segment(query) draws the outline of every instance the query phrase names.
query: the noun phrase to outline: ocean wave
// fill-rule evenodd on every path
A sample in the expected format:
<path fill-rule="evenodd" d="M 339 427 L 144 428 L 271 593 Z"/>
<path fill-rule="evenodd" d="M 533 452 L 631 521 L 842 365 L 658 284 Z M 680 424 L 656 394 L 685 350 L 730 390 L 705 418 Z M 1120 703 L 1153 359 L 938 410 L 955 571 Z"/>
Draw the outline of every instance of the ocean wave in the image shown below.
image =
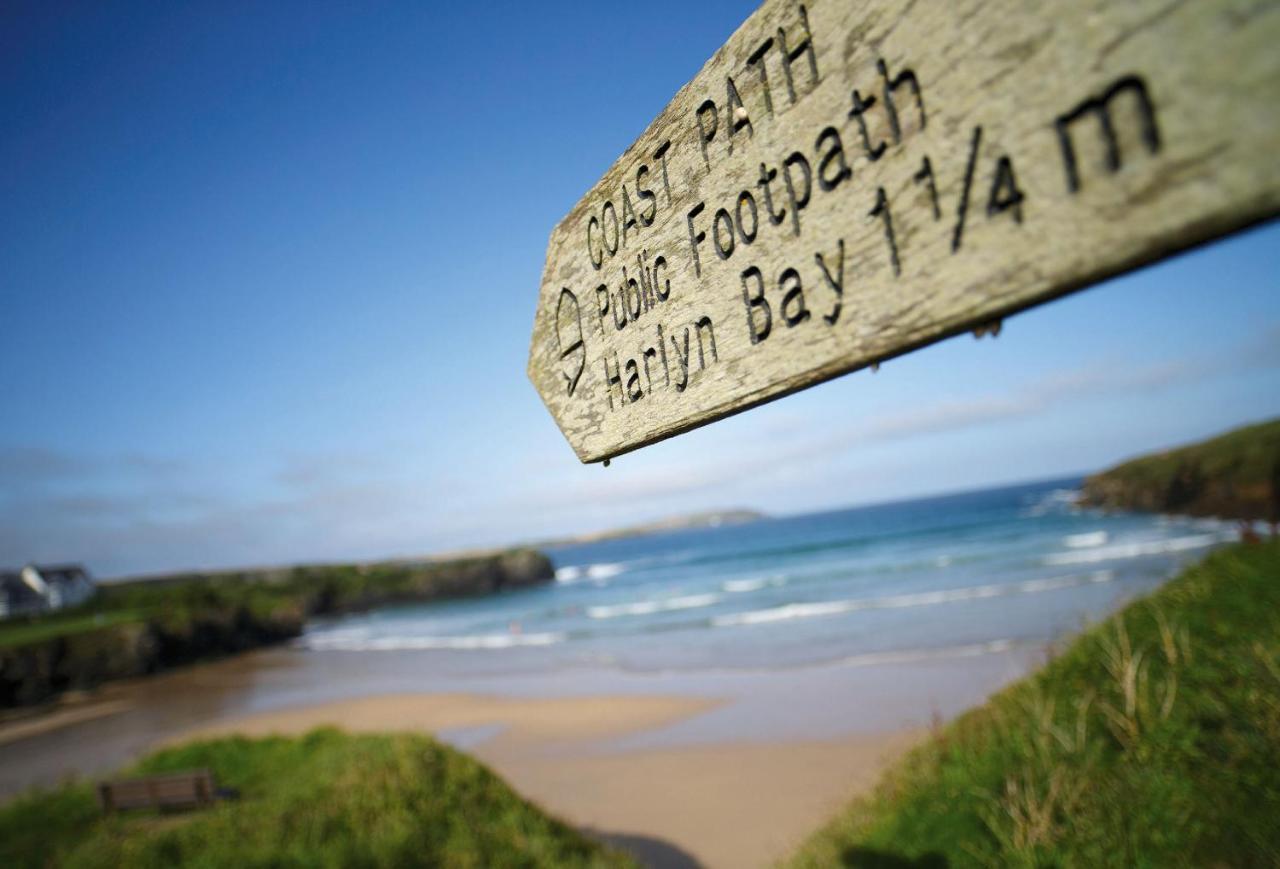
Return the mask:
<path fill-rule="evenodd" d="M 628 566 L 624 563 L 601 563 L 588 565 L 571 565 L 558 568 L 555 573 L 556 582 L 567 584 L 586 580 L 603 581 L 613 577 L 625 571 Z"/>
<path fill-rule="evenodd" d="M 1076 549 L 1091 548 L 1104 545 L 1109 541 L 1109 533 L 1103 529 L 1095 531 L 1068 535 L 1062 539 L 1062 545 L 1069 549 Z"/>
<path fill-rule="evenodd" d="M 676 563 L 693 566 L 734 563 L 743 561 L 762 562 L 771 559 L 796 559 L 804 557 L 860 550 L 908 541 L 913 547 L 941 535 L 949 538 L 969 532 L 979 532 L 990 524 L 988 519 L 976 519 L 971 521 L 954 521 L 922 527 L 887 531 L 861 531 L 850 536 L 831 539 L 819 539 L 805 542 L 785 543 L 758 548 L 740 547 L 731 551 L 719 551 L 702 554 L 693 553 Z"/>
<path fill-rule="evenodd" d="M 1123 543 L 1083 550 L 1054 553 L 1045 557 L 1041 562 L 1048 566 L 1057 566 L 1092 563 L 1172 553 L 1209 547 L 1231 538 L 1224 534 L 1202 534 L 1150 541 Z"/>
<path fill-rule="evenodd" d="M 663 612 L 699 608 L 713 605 L 721 601 L 721 595 L 712 593 L 681 596 L 662 599 L 610 605 L 589 606 L 586 611 L 589 617 L 595 619 L 608 619 L 627 616 L 647 615 Z"/>
<path fill-rule="evenodd" d="M 1046 494 L 1036 503 L 1025 510 L 1020 515 L 1024 518 L 1033 518 L 1043 516 L 1053 511 L 1074 508 L 1081 493 L 1079 489 L 1071 489 L 1061 488 L 1053 490 Z"/>
<path fill-rule="evenodd" d="M 1005 584 L 996 584 L 876 597 L 789 604 L 767 609 L 721 615 L 712 619 L 712 626 L 723 627 L 761 624 L 834 615 L 866 610 L 888 609 L 935 605 L 1022 594 L 1038 593 L 1091 584 L 1108 582 L 1115 578 L 1113 571 L 1098 571 L 1090 574 L 1065 576 Z"/>
<path fill-rule="evenodd" d="M 721 586 L 723 591 L 729 593 L 747 593 L 769 587 L 780 587 L 788 582 L 786 575 L 776 575 L 768 577 L 725 581 Z"/>
<path fill-rule="evenodd" d="M 493 650 L 520 647 L 550 646 L 562 643 L 566 638 L 566 634 L 553 632 L 524 634 L 516 633 L 452 636 L 431 636 L 393 635 L 381 637 L 358 636 L 341 632 L 334 632 L 330 634 L 317 634 L 303 637 L 300 643 L 306 648 L 314 650 L 362 651 L 445 650 Z"/>

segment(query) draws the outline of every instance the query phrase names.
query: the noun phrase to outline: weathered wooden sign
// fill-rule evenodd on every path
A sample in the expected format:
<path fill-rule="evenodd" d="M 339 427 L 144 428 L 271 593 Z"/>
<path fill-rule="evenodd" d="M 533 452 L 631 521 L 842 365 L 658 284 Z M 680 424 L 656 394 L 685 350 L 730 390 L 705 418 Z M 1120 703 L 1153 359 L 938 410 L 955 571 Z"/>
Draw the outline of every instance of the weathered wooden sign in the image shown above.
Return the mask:
<path fill-rule="evenodd" d="M 766 0 L 558 226 L 551 235 L 532 337 L 528 374 L 582 462 L 605 459 L 957 333 L 1280 213 L 1280 3 L 1266 0 L 805 0 Z"/>

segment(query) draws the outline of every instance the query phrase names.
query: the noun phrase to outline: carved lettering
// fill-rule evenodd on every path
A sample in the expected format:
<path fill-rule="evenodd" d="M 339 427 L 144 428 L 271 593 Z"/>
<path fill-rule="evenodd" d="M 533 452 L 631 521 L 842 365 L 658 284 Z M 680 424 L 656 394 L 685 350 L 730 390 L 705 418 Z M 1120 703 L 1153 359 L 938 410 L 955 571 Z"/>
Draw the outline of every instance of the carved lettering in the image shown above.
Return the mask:
<path fill-rule="evenodd" d="M 584 461 L 616 455 L 743 407 L 971 329 L 1182 247 L 1280 213 L 1280 192 L 1268 173 L 1280 132 L 1280 120 L 1260 108 L 1280 101 L 1280 80 L 1259 47 L 1280 40 L 1280 18 L 1227 23 L 1207 5 L 1138 0 L 1094 10 L 1088 27 L 1045 28 L 1044 20 L 1071 22 L 1078 9 L 1067 0 L 1046 0 L 1046 8 L 892 4 L 887 1 L 769 0 L 746 22 L 553 232 L 535 324 L 529 375 Z"/>
<path fill-rule="evenodd" d="M 1137 110 L 1142 140 L 1150 153 L 1155 154 L 1160 150 L 1161 140 L 1153 104 L 1143 79 L 1136 75 L 1128 75 L 1111 84 L 1101 95 L 1089 97 L 1055 120 L 1054 125 L 1058 137 L 1066 178 L 1067 190 L 1072 193 L 1078 192 L 1081 186 L 1080 175 L 1074 141 L 1071 134 L 1071 125 L 1086 117 L 1093 117 L 1097 122 L 1103 148 L 1105 168 L 1112 173 L 1118 172 L 1122 164 L 1120 145 L 1114 126 L 1112 104 L 1120 95 L 1129 94 Z"/>

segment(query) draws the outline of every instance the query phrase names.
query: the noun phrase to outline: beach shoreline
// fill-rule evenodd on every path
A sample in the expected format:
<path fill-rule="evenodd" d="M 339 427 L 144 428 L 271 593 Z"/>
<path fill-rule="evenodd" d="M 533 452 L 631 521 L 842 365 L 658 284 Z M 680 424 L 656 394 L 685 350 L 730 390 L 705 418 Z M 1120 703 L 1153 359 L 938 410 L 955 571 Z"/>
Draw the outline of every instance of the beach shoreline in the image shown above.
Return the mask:
<path fill-rule="evenodd" d="M 926 727 L 908 726 L 870 731 L 845 728 L 837 735 L 818 738 L 739 726 L 757 714 L 740 696 L 700 696 L 688 693 L 606 693 L 553 696 L 445 691 L 384 693 L 305 702 L 250 712 L 253 704 L 226 703 L 181 717 L 163 711 L 191 692 L 239 682 L 243 690 L 255 680 L 253 666 L 226 661 L 197 667 L 186 680 L 176 674 L 120 686 L 0 725 L 0 754 L 8 772 L 26 756 L 43 765 L 40 780 L 49 785 L 60 748 L 91 742 L 95 728 L 110 727 L 131 734 L 129 757 L 184 743 L 228 736 L 294 736 L 325 726 L 353 733 L 426 733 L 481 760 L 526 798 L 588 834 L 631 853 L 650 866 L 752 867 L 770 865 L 787 854 L 851 798 L 870 790 L 886 768 L 929 734 Z M 86 755 L 53 777 L 102 775 L 117 767 L 104 757 L 89 763 Z"/>
<path fill-rule="evenodd" d="M 430 733 L 463 748 L 494 770 L 525 797 L 578 828 L 632 852 L 651 865 L 748 867 L 769 865 L 783 857 L 849 799 L 872 788 L 885 768 L 926 737 L 927 730 L 914 728 L 817 740 L 728 741 L 649 748 L 628 748 L 626 738 L 686 721 L 723 706 L 724 701 L 680 696 L 613 696 L 518 698 L 465 694 L 393 694 L 346 699 L 237 717 L 175 734 L 166 744 L 230 735 L 297 735 L 317 727 L 336 726 L 354 733 L 400 731 Z"/>

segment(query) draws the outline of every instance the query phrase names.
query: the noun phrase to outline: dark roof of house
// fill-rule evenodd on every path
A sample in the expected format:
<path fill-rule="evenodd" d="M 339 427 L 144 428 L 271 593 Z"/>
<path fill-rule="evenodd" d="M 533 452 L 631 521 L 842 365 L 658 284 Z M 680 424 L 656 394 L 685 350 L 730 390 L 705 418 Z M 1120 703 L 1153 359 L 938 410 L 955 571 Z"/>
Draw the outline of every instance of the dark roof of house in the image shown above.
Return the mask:
<path fill-rule="evenodd" d="M 10 610 L 34 602 L 43 601 L 43 598 L 22 579 L 20 572 L 14 571 L 0 571 L 0 590 L 5 594 Z"/>
<path fill-rule="evenodd" d="M 92 579 L 85 568 L 78 564 L 63 564 L 59 565 L 34 565 L 41 576 L 47 583 L 69 582 L 81 579 L 92 583 Z"/>

